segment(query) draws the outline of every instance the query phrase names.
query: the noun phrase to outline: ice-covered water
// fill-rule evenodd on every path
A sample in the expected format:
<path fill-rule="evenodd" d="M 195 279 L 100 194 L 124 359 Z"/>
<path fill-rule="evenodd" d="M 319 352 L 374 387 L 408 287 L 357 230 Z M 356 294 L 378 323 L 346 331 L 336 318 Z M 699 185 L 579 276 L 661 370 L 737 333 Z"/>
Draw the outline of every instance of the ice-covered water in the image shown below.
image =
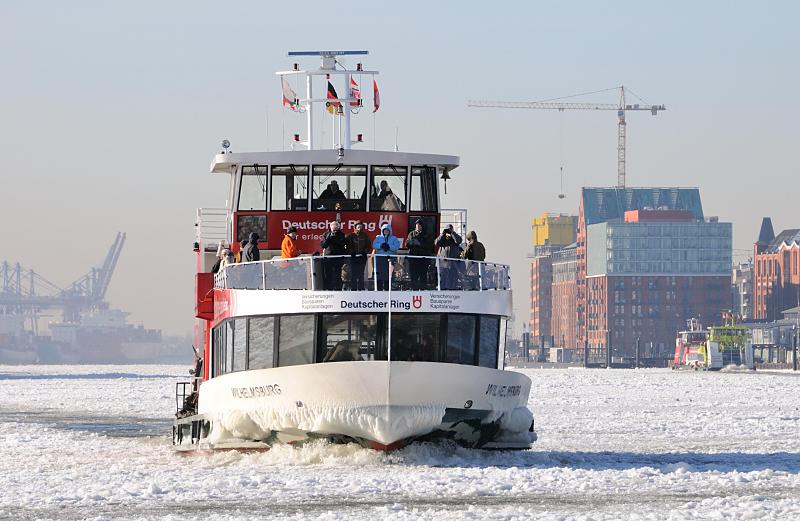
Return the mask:
<path fill-rule="evenodd" d="M 0 366 L 0 518 L 16 519 L 430 519 L 800 519 L 800 377 L 788 373 L 752 374 L 671 372 L 667 370 L 525 370 L 534 382 L 530 407 L 534 410 L 539 440 L 533 450 L 522 452 L 473 451 L 445 445 L 416 445 L 387 455 L 354 446 L 311 444 L 300 448 L 278 447 L 269 452 L 253 454 L 226 453 L 190 457 L 173 454 L 170 443 L 171 414 L 174 410 L 174 382 L 187 372 L 184 366 Z"/>

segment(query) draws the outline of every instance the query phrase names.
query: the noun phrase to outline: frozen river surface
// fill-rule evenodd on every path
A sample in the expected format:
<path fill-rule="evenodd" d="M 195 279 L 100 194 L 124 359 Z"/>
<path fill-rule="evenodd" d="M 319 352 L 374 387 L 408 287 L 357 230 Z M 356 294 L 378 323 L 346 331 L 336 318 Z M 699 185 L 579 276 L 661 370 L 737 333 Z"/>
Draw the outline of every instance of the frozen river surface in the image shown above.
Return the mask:
<path fill-rule="evenodd" d="M 757 374 L 672 372 L 665 370 L 525 370 L 533 381 L 531 404 L 539 438 L 533 450 L 521 452 L 472 451 L 446 445 L 416 445 L 387 455 L 358 447 L 317 444 L 297 448 L 281 447 L 262 454 L 229 453 L 190 457 L 175 455 L 170 446 L 171 413 L 174 409 L 174 383 L 188 368 L 175 366 L 0 366 L 0 519 L 460 519 L 800 519 L 800 377 L 787 373 Z"/>

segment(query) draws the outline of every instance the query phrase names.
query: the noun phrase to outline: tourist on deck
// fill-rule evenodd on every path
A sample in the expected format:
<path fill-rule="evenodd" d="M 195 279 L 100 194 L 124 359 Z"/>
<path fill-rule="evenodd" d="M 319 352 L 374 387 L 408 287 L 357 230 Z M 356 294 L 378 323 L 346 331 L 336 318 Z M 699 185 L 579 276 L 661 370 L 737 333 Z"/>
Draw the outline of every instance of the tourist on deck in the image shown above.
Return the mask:
<path fill-rule="evenodd" d="M 242 262 L 252 262 L 260 260 L 260 252 L 258 246 L 258 241 L 259 237 L 257 233 L 253 232 L 249 234 L 249 239 L 244 249 L 241 258 Z"/>
<path fill-rule="evenodd" d="M 423 220 L 418 218 L 414 225 L 414 229 L 409 234 L 407 238 L 406 245 L 409 251 L 409 255 L 414 256 L 428 257 L 433 256 L 433 241 L 424 233 Z M 430 264 L 430 259 L 424 258 L 408 258 L 411 281 L 411 288 L 417 290 L 426 289 L 427 283 L 427 275 Z"/>
<path fill-rule="evenodd" d="M 215 274 L 223 270 L 227 265 L 235 263 L 235 259 L 230 249 L 221 242 L 220 242 L 218 246 L 217 255 L 217 259 L 215 263 L 212 267 L 211 272 Z"/>
<path fill-rule="evenodd" d="M 346 243 L 346 238 L 340 227 L 339 221 L 332 221 L 329 225 L 329 231 L 325 232 L 320 243 L 323 249 L 323 253 L 325 257 L 333 257 L 323 259 L 323 282 L 325 290 L 338 291 L 342 290 L 342 285 L 341 272 L 344 261 L 343 255 L 347 254 Z"/>
<path fill-rule="evenodd" d="M 285 259 L 298 257 L 300 253 L 295 241 L 297 240 L 297 232 L 296 227 L 290 226 L 285 235 L 281 247 L 281 257 Z"/>
<path fill-rule="evenodd" d="M 461 247 L 462 239 L 453 229 L 453 225 L 448 225 L 434 242 L 435 245 L 438 249 L 437 256 L 441 259 L 439 262 L 440 270 L 440 289 L 457 289 L 460 265 L 460 261 L 445 260 L 448 259 L 459 259 L 461 255 Z"/>
<path fill-rule="evenodd" d="M 358 221 L 355 225 L 355 231 L 347 236 L 347 251 L 350 256 L 349 262 L 350 272 L 349 276 L 350 280 L 349 289 L 358 291 L 365 289 L 364 277 L 367 257 L 371 249 L 371 241 L 368 235 L 364 230 L 364 223 Z"/>
<path fill-rule="evenodd" d="M 381 226 L 381 233 L 373 240 L 373 252 L 375 263 L 376 277 L 378 286 L 378 290 L 385 290 L 389 289 L 389 262 L 393 262 L 398 249 L 400 248 L 400 240 L 392 234 L 392 229 L 390 224 L 386 223 Z"/>
<path fill-rule="evenodd" d="M 248 242 L 249 242 L 248 239 L 244 239 L 240 241 L 239 245 L 239 249 L 235 254 L 235 262 L 238 263 L 242 262 L 242 255 L 245 248 Z"/>
<path fill-rule="evenodd" d="M 471 261 L 484 261 L 486 257 L 485 247 L 482 243 L 478 241 L 477 235 L 475 231 L 471 231 L 466 234 L 467 241 L 467 245 L 462 254 L 462 258 Z M 467 262 L 465 268 L 465 274 L 464 281 L 465 289 L 470 289 L 475 290 L 480 288 L 480 284 L 479 279 L 481 270 L 479 263 Z"/>

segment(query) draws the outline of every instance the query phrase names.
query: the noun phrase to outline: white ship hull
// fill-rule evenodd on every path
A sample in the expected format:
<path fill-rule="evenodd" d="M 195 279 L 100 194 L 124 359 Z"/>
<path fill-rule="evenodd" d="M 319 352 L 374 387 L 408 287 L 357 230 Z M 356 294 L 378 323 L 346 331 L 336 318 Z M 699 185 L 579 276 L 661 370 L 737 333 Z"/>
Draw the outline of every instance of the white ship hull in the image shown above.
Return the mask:
<path fill-rule="evenodd" d="M 267 447 L 276 442 L 297 442 L 320 437 L 341 441 L 355 441 L 374 448 L 391 449 L 420 438 L 449 438 L 471 447 L 528 449 L 535 436 L 532 431 L 533 416 L 526 406 L 531 384 L 530 379 L 519 373 L 473 366 L 437 363 L 368 361 L 315 364 L 230 373 L 205 382 L 200 389 L 198 416 L 182 420 L 185 430 L 178 441 L 180 448 L 198 449 Z M 195 423 L 194 434 L 188 434 L 192 419 Z"/>

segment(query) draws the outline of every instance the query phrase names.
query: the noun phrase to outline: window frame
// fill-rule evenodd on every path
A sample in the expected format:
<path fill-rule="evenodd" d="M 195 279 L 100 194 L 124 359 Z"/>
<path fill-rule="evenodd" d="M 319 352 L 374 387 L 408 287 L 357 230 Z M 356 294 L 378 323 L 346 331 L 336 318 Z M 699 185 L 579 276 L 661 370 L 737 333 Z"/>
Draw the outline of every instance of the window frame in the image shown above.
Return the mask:
<path fill-rule="evenodd" d="M 369 166 L 369 170 L 367 190 L 367 211 L 374 212 L 405 213 L 409 213 L 409 200 L 410 178 L 411 167 L 407 165 L 396 165 L 388 164 L 384 165 L 374 164 Z M 406 209 L 402 210 L 392 211 L 372 208 L 372 200 L 376 198 L 371 196 L 371 188 L 379 189 L 379 185 L 375 185 L 375 170 L 376 168 L 399 169 L 405 170 L 404 195 L 402 202 Z M 399 177 L 399 173 L 396 172 L 383 175 Z"/>
<path fill-rule="evenodd" d="M 235 207 L 237 212 L 267 212 L 270 204 L 270 197 L 271 193 L 270 186 L 270 170 L 269 165 L 263 165 L 264 170 L 264 209 L 247 209 L 241 208 L 242 192 L 244 185 L 244 181 L 245 177 L 257 177 L 262 175 L 259 170 L 262 166 L 258 164 L 251 165 L 243 165 L 239 172 L 239 184 L 236 203 Z M 247 168 L 255 169 L 255 173 L 244 173 Z"/>
<path fill-rule="evenodd" d="M 311 180 L 312 168 L 313 165 L 305 164 L 286 164 L 282 165 L 271 165 L 269 169 L 268 183 L 268 192 L 269 196 L 268 203 L 268 211 L 275 211 L 279 212 L 286 211 L 310 211 Z M 306 187 L 305 202 L 306 200 L 306 208 L 296 210 L 293 208 L 273 209 L 273 199 L 275 192 L 273 184 L 275 176 L 279 177 L 290 178 L 305 177 Z M 300 173 L 299 169 L 306 169 L 305 174 Z M 283 169 L 289 169 L 289 173 L 283 173 Z M 274 169 L 282 170 L 276 174 Z M 283 204 L 289 205 L 289 199 Z M 286 187 L 284 187 L 284 197 L 286 194 Z"/>

